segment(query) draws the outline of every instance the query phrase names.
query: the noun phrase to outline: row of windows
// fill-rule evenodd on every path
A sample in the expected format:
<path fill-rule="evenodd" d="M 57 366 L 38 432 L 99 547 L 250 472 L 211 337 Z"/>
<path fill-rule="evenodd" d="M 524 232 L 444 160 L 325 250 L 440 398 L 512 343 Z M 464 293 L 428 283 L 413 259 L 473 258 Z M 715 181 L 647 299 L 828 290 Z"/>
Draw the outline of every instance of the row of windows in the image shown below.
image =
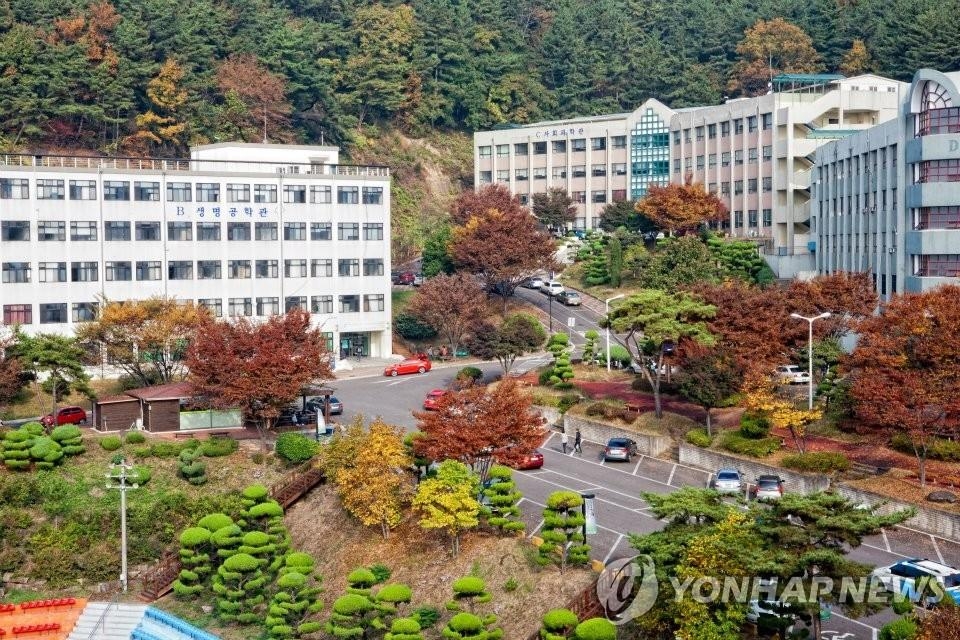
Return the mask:
<path fill-rule="evenodd" d="M 691 132 L 696 136 L 696 140 L 713 139 L 717 138 L 718 124 L 710 124 L 696 127 L 692 129 L 686 128 L 682 130 L 683 140 L 688 143 L 692 141 Z M 758 116 L 749 116 L 745 119 L 741 118 L 733 120 L 733 130 L 735 134 L 743 134 L 746 119 L 746 127 L 749 132 L 755 132 L 758 128 Z M 772 113 L 766 113 L 760 115 L 759 122 L 763 130 L 770 130 L 772 126 Z M 720 137 L 726 137 L 730 135 L 731 127 L 730 121 L 719 122 Z M 673 145 L 679 145 L 681 140 L 681 130 L 673 130 Z"/>
<path fill-rule="evenodd" d="M 231 317 L 268 316 L 280 314 L 280 297 L 258 297 L 256 298 L 227 298 L 227 314 Z M 359 313 L 361 309 L 365 312 L 381 312 L 385 310 L 385 296 L 381 294 L 362 295 L 339 295 L 339 313 Z M 3 323 L 9 326 L 34 324 L 33 304 L 10 304 L 3 306 Z M 68 303 L 40 303 L 38 318 L 39 324 L 60 324 L 68 322 Z M 95 320 L 98 306 L 94 301 L 89 303 L 74 303 L 70 306 L 72 322 L 86 322 Z M 334 295 L 323 295 L 309 297 L 309 310 L 313 313 L 323 313 L 330 314 L 334 312 Z M 216 317 L 223 317 L 223 299 L 198 299 L 197 304 L 206 308 Z M 284 312 L 299 308 L 308 309 L 308 296 L 289 296 L 284 299 Z"/>
<path fill-rule="evenodd" d="M 772 209 L 762 209 L 762 227 L 772 227 Z M 747 226 L 754 228 L 758 227 L 758 210 L 748 210 L 748 222 Z M 733 222 L 735 228 L 743 228 L 743 211 L 733 211 Z"/>
<path fill-rule="evenodd" d="M 747 193 L 757 193 L 758 189 L 758 179 L 753 178 L 746 180 Z M 762 187 L 763 192 L 768 192 L 772 191 L 772 177 L 764 177 L 759 183 Z M 732 183 L 734 195 L 738 195 L 744 192 L 744 180 L 737 180 Z M 720 189 L 719 193 L 723 195 L 729 195 L 731 191 L 731 182 L 722 182 L 718 184 Z M 707 188 L 709 193 L 718 194 L 717 183 L 709 183 Z"/>
<path fill-rule="evenodd" d="M 627 176 L 627 163 L 613 163 L 611 167 L 611 175 L 618 176 Z M 595 177 L 605 177 L 607 172 L 606 164 L 593 164 L 591 168 L 590 176 Z M 587 169 L 585 165 L 573 165 L 571 169 L 572 178 L 582 178 L 587 177 Z M 552 178 L 557 179 L 566 179 L 568 169 L 564 166 L 552 168 Z M 526 168 L 515 169 L 514 179 L 518 181 L 528 180 L 530 176 L 530 170 Z M 532 169 L 533 180 L 546 179 L 547 175 L 547 167 L 537 167 Z M 510 170 L 497 170 L 497 182 L 508 182 L 510 178 Z M 492 183 L 492 171 L 480 171 L 480 181 L 484 183 Z"/>
<path fill-rule="evenodd" d="M 161 222 L 135 222 L 132 226 L 130 221 L 105 221 L 103 225 L 105 241 L 128 241 L 134 238 L 138 241 L 161 241 Z M 278 222 L 254 222 L 254 233 L 251 237 L 251 222 L 227 222 L 227 239 L 233 241 L 249 241 L 252 237 L 259 241 L 278 241 Z M 30 221 L 15 220 L 0 221 L 0 241 L 30 241 Z M 67 241 L 66 221 L 37 221 L 37 240 L 42 241 Z M 98 241 L 98 224 L 94 221 L 70 221 L 70 241 Z M 167 240 L 172 241 L 192 241 L 194 237 L 194 223 L 183 221 L 167 222 Z M 201 241 L 221 241 L 222 222 L 196 222 L 196 240 Z M 308 236 L 307 222 L 286 222 L 283 226 L 283 240 L 288 241 L 306 241 Z M 361 239 L 361 223 L 352 222 L 337 224 L 338 240 L 353 241 Z M 315 241 L 332 240 L 332 223 L 326 222 L 309 223 L 309 239 Z M 362 223 L 363 240 L 381 242 L 384 238 L 383 223 Z"/>
<path fill-rule="evenodd" d="M 916 118 L 916 124 L 917 136 L 951 133 L 956 133 L 960 132 L 960 107 L 945 107 L 947 108 L 932 109 L 921 112 Z"/>
<path fill-rule="evenodd" d="M 914 275 L 925 277 L 949 277 L 953 278 L 960 277 L 960 254 L 940 254 L 938 255 L 926 255 L 914 256 Z"/>
<path fill-rule="evenodd" d="M 36 179 L 36 198 L 44 200 L 64 200 L 69 192 L 69 200 L 97 200 L 97 180 L 69 180 L 67 186 L 64 179 Z M 104 180 L 103 185 L 103 201 L 130 201 L 132 196 L 134 201 L 160 201 L 161 186 L 159 182 L 134 181 L 132 193 L 130 181 Z M 221 202 L 221 183 L 166 182 L 166 199 L 170 202 L 192 202 L 195 198 L 197 202 Z M 276 203 L 278 198 L 278 185 L 268 184 L 242 184 L 227 183 L 225 194 L 227 203 Z M 383 204 L 383 187 L 337 186 L 337 204 Z M 29 199 L 29 180 L 25 178 L 0 178 L 0 199 Z M 308 185 L 283 185 L 283 203 L 307 203 Z M 328 185 L 314 185 L 309 187 L 309 202 L 320 204 L 332 202 L 332 187 Z"/>
<path fill-rule="evenodd" d="M 569 146 L 567 140 L 552 140 L 552 149 L 554 153 L 566 153 L 568 148 L 574 152 L 582 152 L 587 150 L 587 139 L 583 138 L 569 139 Z M 602 151 L 607 149 L 607 137 L 592 137 L 590 141 L 590 148 L 594 151 Z M 626 135 L 610 136 L 610 144 L 613 149 L 626 149 Z M 530 143 L 514 143 L 513 148 L 514 155 L 521 156 L 530 155 Z M 509 157 L 511 144 L 499 144 L 495 146 L 496 157 Z M 547 142 L 533 142 L 533 155 L 543 155 L 547 153 Z M 487 145 L 478 147 L 479 158 L 488 158 L 492 156 L 494 147 Z"/>
<path fill-rule="evenodd" d="M 960 229 L 960 206 L 941 206 L 937 207 L 926 207 L 914 211 L 914 228 L 919 230 L 940 229 Z"/>
<path fill-rule="evenodd" d="M 104 267 L 105 281 L 132 281 L 135 273 L 137 281 L 161 280 L 163 264 L 159 261 L 106 261 Z M 221 260 L 198 260 L 195 271 L 193 261 L 171 261 L 167 262 L 168 280 L 192 280 L 195 272 L 197 280 L 212 279 L 222 279 L 223 275 Z M 279 260 L 227 260 L 227 274 L 229 279 L 250 279 L 255 271 L 257 278 L 279 278 Z M 350 259 L 337 260 L 337 274 L 342 277 L 355 277 L 361 275 L 361 262 L 363 276 L 384 276 L 384 261 L 380 259 Z M 3 262 L 2 267 L 2 283 L 30 283 L 32 279 L 32 265 L 28 262 Z M 38 282 L 45 283 L 68 282 L 68 262 L 38 262 Z M 99 263 L 95 261 L 79 261 L 69 263 L 69 282 L 94 282 L 99 280 Z M 286 259 L 284 263 L 284 278 L 305 278 L 308 274 L 308 259 Z M 309 263 L 309 276 L 315 278 L 333 276 L 333 259 L 311 259 Z"/>
<path fill-rule="evenodd" d="M 744 163 L 744 157 L 743 150 L 735 150 L 732 154 L 729 152 L 724 152 L 720 154 L 720 165 L 728 168 L 731 164 L 731 157 L 733 166 L 742 166 Z M 710 154 L 706 156 L 702 155 L 696 156 L 696 169 L 702 170 L 707 166 L 713 168 L 717 166 L 718 154 Z M 752 147 L 747 150 L 747 159 L 749 164 L 754 164 L 758 162 L 758 148 Z M 768 145 L 762 147 L 762 157 L 764 161 L 772 160 L 772 146 Z M 687 171 L 693 168 L 694 157 L 688 157 L 684 159 L 684 167 Z M 681 160 L 678 158 L 674 160 L 674 172 L 679 174 L 681 167 Z"/>
<path fill-rule="evenodd" d="M 948 160 L 935 160 L 922 162 L 915 165 L 915 182 L 919 183 L 940 182 L 960 182 L 960 159 L 950 159 Z"/>

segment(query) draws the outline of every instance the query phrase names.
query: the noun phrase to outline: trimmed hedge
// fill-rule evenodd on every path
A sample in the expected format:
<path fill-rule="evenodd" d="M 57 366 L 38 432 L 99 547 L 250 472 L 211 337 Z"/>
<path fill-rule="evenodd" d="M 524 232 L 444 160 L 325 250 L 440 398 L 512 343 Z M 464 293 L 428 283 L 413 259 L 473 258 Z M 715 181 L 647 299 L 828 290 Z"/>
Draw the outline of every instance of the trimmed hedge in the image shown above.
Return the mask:
<path fill-rule="evenodd" d="M 731 431 L 726 433 L 722 439 L 721 446 L 728 451 L 742 455 L 759 458 L 767 457 L 781 448 L 780 438 L 768 438 L 756 439 L 746 438 L 739 432 L 735 432 Z"/>
<path fill-rule="evenodd" d="M 471 380 L 475 382 L 480 380 L 483 376 L 482 372 L 479 368 L 471 366 L 466 366 L 459 370 L 455 377 L 459 380 Z"/>
<path fill-rule="evenodd" d="M 111 435 L 113 436 L 106 436 L 100 440 L 100 445 L 104 450 L 109 451 L 115 451 L 121 448 L 123 443 L 119 436 Z"/>
<path fill-rule="evenodd" d="M 146 436 L 142 433 L 138 431 L 131 431 L 126 434 L 125 439 L 126 444 L 142 444 L 146 442 Z"/>
<path fill-rule="evenodd" d="M 685 438 L 687 442 L 693 445 L 704 448 L 708 448 L 711 446 L 713 439 L 710 435 L 708 435 L 705 429 L 692 429 L 686 433 Z"/>
<path fill-rule="evenodd" d="M 229 455 L 237 451 L 239 445 L 237 441 L 229 437 L 215 437 L 207 438 L 198 448 L 204 457 L 221 457 Z"/>
<path fill-rule="evenodd" d="M 313 458 L 319 450 L 319 443 L 299 433 L 293 432 L 288 432 L 280 435 L 277 439 L 275 446 L 275 450 L 278 456 L 290 463 L 300 463 L 305 462 Z"/>
<path fill-rule="evenodd" d="M 603 618 L 592 618 L 581 623 L 575 628 L 574 637 L 578 640 L 616 640 L 617 636 L 617 627 L 607 619 Z"/>
<path fill-rule="evenodd" d="M 784 467 L 800 471 L 826 473 L 837 471 L 847 471 L 850 467 L 850 462 L 843 454 L 832 452 L 809 452 L 809 453 L 789 455 L 785 456 L 781 462 Z"/>

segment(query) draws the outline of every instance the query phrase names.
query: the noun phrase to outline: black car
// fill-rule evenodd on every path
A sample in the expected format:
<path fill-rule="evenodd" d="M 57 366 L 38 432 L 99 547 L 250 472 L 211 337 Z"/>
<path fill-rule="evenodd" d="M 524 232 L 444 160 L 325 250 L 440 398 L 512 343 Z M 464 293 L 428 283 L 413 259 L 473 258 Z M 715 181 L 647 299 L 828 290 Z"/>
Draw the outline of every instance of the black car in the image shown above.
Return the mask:
<path fill-rule="evenodd" d="M 307 410 L 317 413 L 326 414 L 325 410 L 326 398 L 325 396 L 321 396 L 307 401 L 306 406 Z M 339 415 L 343 413 L 343 404 L 336 397 L 330 396 L 329 401 L 330 406 L 329 411 L 329 415 Z"/>

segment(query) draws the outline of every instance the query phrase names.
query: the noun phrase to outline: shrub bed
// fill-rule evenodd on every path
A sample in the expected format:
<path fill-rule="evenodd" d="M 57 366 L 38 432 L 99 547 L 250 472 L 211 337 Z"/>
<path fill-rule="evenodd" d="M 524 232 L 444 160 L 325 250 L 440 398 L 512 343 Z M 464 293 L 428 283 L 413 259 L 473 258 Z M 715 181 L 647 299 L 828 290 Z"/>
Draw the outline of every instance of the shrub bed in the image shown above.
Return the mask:
<path fill-rule="evenodd" d="M 780 438 L 764 438 L 756 439 L 746 438 L 738 431 L 726 432 L 721 442 L 722 448 L 733 453 L 759 458 L 767 457 L 781 448 Z"/>
<path fill-rule="evenodd" d="M 698 447 L 707 448 L 711 446 L 713 439 L 710 435 L 708 435 L 705 429 L 692 429 L 687 432 L 685 437 L 687 442 Z"/>
<path fill-rule="evenodd" d="M 239 445 L 237 441 L 229 437 L 212 437 L 203 442 L 200 446 L 201 454 L 207 457 L 220 457 L 229 455 L 237 451 Z"/>
<path fill-rule="evenodd" d="M 960 442 L 943 439 L 934 439 L 928 448 L 927 459 L 960 462 Z M 897 451 L 911 455 L 915 455 L 913 445 L 910 438 L 906 434 L 898 433 L 893 435 L 890 442 L 890 447 Z"/>
<path fill-rule="evenodd" d="M 800 471 L 811 472 L 828 473 L 836 471 L 846 471 L 850 466 L 850 461 L 842 454 L 834 452 L 810 452 L 810 453 L 790 455 L 784 457 L 781 463 L 784 467 Z"/>
<path fill-rule="evenodd" d="M 125 440 L 127 444 L 142 444 L 146 442 L 146 436 L 142 433 L 138 431 L 132 431 L 126 434 Z"/>
<path fill-rule="evenodd" d="M 277 455 L 286 461 L 292 463 L 301 463 L 311 459 L 315 456 L 319 448 L 319 444 L 314 440 L 308 438 L 301 434 L 293 432 L 288 432 L 280 435 L 277 439 L 275 449 Z"/>
<path fill-rule="evenodd" d="M 104 450 L 109 451 L 115 451 L 121 448 L 122 444 L 122 439 L 118 436 L 108 436 L 100 439 L 100 445 Z"/>

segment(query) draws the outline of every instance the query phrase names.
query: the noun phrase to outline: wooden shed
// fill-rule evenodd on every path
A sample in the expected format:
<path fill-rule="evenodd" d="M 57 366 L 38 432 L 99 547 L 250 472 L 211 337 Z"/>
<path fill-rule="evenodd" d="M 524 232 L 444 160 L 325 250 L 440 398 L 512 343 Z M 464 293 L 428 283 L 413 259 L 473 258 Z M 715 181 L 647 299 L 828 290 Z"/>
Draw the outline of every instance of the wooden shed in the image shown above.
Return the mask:
<path fill-rule="evenodd" d="M 149 432 L 165 432 L 180 430 L 180 411 L 181 401 L 192 399 L 193 393 L 193 386 L 187 382 L 174 383 L 128 390 L 123 394 L 100 399 L 96 402 L 94 423 L 97 430 L 108 431 L 124 430 L 141 427 Z"/>

